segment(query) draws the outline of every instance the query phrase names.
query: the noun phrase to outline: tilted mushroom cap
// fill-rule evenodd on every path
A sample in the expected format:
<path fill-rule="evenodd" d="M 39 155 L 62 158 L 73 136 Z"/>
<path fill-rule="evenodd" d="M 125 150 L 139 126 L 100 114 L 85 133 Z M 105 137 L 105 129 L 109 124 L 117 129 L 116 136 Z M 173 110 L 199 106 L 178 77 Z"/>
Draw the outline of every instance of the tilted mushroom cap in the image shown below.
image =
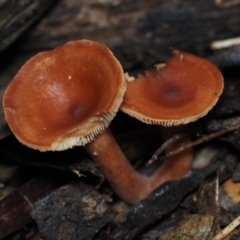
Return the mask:
<path fill-rule="evenodd" d="M 108 48 L 104 45 L 96 42 L 84 40 L 70 42 L 51 51 L 40 53 L 29 60 L 19 71 L 7 89 L 4 96 L 3 105 L 7 121 L 11 129 L 20 142 L 28 146 L 42 151 L 51 150 L 63 150 L 78 145 L 84 145 L 90 141 L 98 134 L 102 132 L 108 126 L 115 115 L 122 101 L 126 86 L 123 71 L 121 65 Z"/>
<path fill-rule="evenodd" d="M 122 111 L 146 123 L 153 124 L 159 124 L 165 126 L 170 126 L 184 124 L 194 121 L 208 113 L 216 103 L 223 90 L 223 77 L 219 70 L 208 61 L 199 57 L 183 52 L 174 49 L 174 56 L 165 63 L 167 64 L 156 65 L 157 69 L 156 74 L 146 71 L 145 76 L 139 75 L 137 79 L 129 82 L 127 88 L 121 108 Z"/>

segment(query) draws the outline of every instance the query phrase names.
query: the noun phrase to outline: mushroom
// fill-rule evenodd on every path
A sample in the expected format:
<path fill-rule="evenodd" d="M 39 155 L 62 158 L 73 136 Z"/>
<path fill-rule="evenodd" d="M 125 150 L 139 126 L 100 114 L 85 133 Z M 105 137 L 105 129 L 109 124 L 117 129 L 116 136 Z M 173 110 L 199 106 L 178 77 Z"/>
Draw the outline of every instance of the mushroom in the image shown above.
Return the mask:
<path fill-rule="evenodd" d="M 174 56 L 167 61 L 166 64 L 160 64 L 156 65 L 156 74 L 146 70 L 145 76 L 139 74 L 137 79 L 128 82 L 127 90 L 124 96 L 123 102 L 121 106 L 121 110 L 131 116 L 136 118 L 144 123 L 161 125 L 161 129 L 164 141 L 183 130 L 186 124 L 195 121 L 209 112 L 219 99 L 223 89 L 223 77 L 219 70 L 208 61 L 194 55 L 177 50 L 173 50 Z M 153 189 L 157 187 L 164 182 L 182 177 L 191 169 L 192 161 L 192 149 L 184 151 L 177 155 L 169 158 L 163 164 L 151 177 Z M 191 141 L 189 137 L 184 137 L 183 139 L 170 147 L 167 151 L 171 151 L 182 146 Z"/>
<path fill-rule="evenodd" d="M 70 42 L 51 51 L 40 53 L 30 59 L 18 72 L 6 90 L 3 100 L 3 106 L 7 122 L 18 140 L 29 147 L 42 151 L 59 151 L 78 146 L 84 146 L 99 166 L 103 174 L 108 180 L 118 195 L 127 202 L 133 204 L 146 197 L 151 191 L 146 177 L 139 174 L 130 164 L 117 144 L 108 127 L 115 115 L 122 101 L 126 87 L 126 83 L 121 65 L 105 45 L 87 40 L 79 40 Z"/>
<path fill-rule="evenodd" d="M 7 122 L 18 140 L 29 147 L 43 151 L 59 151 L 78 146 L 84 146 L 91 156 L 99 166 L 103 174 L 110 183 L 117 194 L 125 201 L 131 204 L 135 204 L 149 195 L 159 184 L 153 183 L 162 173 L 162 167 L 151 176 L 147 177 L 139 174 L 130 164 L 117 144 L 108 127 L 116 114 L 121 103 L 126 89 L 126 83 L 121 65 L 105 45 L 87 40 L 70 42 L 51 51 L 40 53 L 33 57 L 21 68 L 8 87 L 3 98 L 3 106 Z M 175 89 L 168 85 L 169 94 L 166 94 L 166 98 L 172 98 L 176 102 L 177 97 L 173 95 L 185 84 L 181 84 Z M 209 65 L 213 72 L 212 78 L 222 77 L 210 63 L 203 63 L 201 69 Z M 157 96 L 146 93 L 149 99 L 157 100 L 162 95 Z M 149 123 L 156 123 L 153 115 L 149 120 L 143 120 Z M 140 76 L 138 81 L 132 83 L 146 82 L 145 78 Z M 141 101 L 149 103 L 146 99 L 142 101 L 137 92 L 136 97 Z M 208 79 L 211 73 L 203 74 L 204 78 Z M 217 95 L 221 93 L 220 88 L 215 90 Z M 153 79 L 154 74 L 146 73 Z M 128 94 L 132 89 L 129 83 Z M 140 118 L 145 119 L 140 111 Z M 203 85 L 208 83 L 203 79 Z M 156 88 L 154 82 L 151 88 Z M 190 97 L 185 97 L 185 103 Z M 186 61 L 185 56 L 182 60 Z"/>

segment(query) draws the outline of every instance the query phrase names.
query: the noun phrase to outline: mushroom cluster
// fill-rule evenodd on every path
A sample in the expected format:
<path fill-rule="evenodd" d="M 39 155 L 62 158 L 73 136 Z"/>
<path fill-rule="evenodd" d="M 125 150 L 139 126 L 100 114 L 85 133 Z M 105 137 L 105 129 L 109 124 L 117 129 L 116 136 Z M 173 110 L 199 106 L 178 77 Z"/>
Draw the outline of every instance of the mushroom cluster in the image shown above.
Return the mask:
<path fill-rule="evenodd" d="M 40 53 L 29 60 L 18 72 L 6 90 L 3 100 L 3 106 L 7 122 L 18 140 L 29 147 L 43 151 L 56 151 L 63 150 L 77 146 L 84 146 L 91 156 L 96 162 L 104 175 L 108 180 L 115 191 L 123 200 L 131 204 L 135 204 L 146 197 L 164 181 L 181 177 L 189 170 L 191 163 L 191 152 L 187 154 L 188 163 L 182 161 L 186 166 L 185 170 L 178 174 L 170 176 L 176 170 L 177 159 L 168 161 L 151 176 L 147 177 L 140 174 L 133 168 L 120 149 L 108 127 L 116 114 L 121 104 L 123 111 L 147 123 L 155 123 L 170 126 L 188 122 L 206 114 L 216 102 L 222 90 L 222 75 L 214 66 L 205 60 L 182 52 L 175 52 L 175 56 L 167 62 L 165 68 L 159 68 L 156 75 L 148 72 L 145 77 L 139 76 L 137 80 L 126 84 L 122 67 L 109 49 L 103 44 L 87 40 L 79 40 L 70 42 L 51 51 Z M 169 171 L 169 166 L 173 166 L 174 171 Z M 209 96 L 203 96 L 203 92 L 208 92 Z M 122 105 L 127 84 L 128 88 Z M 203 107 L 205 103 L 211 106 Z M 183 116 L 184 111 L 188 116 Z M 175 109 L 182 107 L 180 111 Z"/>

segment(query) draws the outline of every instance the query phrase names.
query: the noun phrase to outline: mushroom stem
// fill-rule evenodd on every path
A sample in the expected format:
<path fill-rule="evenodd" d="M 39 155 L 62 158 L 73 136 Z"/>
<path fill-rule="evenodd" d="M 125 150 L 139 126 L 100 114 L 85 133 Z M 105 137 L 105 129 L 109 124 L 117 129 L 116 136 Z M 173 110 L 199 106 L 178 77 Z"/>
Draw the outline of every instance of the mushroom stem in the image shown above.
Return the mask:
<path fill-rule="evenodd" d="M 152 183 L 151 184 L 153 190 L 162 184 L 167 181 L 174 180 L 180 178 L 184 176 L 188 173 L 192 166 L 193 155 L 192 150 L 191 148 L 183 151 L 176 155 L 172 156 L 164 161 L 163 165 L 157 170 L 155 172 L 150 178 Z M 183 130 L 184 126 L 175 126 L 173 127 L 160 127 L 163 139 L 165 141 L 169 139 Z M 180 140 L 169 147 L 169 148 L 165 151 L 170 152 L 183 146 L 191 142 L 191 140 L 189 136 L 185 136 Z"/>
<path fill-rule="evenodd" d="M 87 144 L 85 148 L 89 153 L 93 159 L 99 166 L 103 174 L 108 180 L 119 197 L 131 204 L 136 204 L 147 197 L 155 189 L 165 182 L 177 179 L 187 174 L 191 168 L 192 164 L 192 149 L 188 149 L 167 159 L 159 169 L 154 172 L 152 176 L 148 177 L 142 175 L 135 170 L 128 161 L 112 135 L 110 129 L 108 129 L 93 141 Z M 167 140 L 181 131 L 184 127 L 171 127 L 170 128 L 160 127 L 164 141 Z M 188 136 L 187 136 L 167 149 L 167 151 L 172 151 L 192 141 Z"/>
<path fill-rule="evenodd" d="M 126 158 L 112 135 L 111 131 L 107 128 L 106 131 L 100 135 L 93 141 L 87 144 L 85 148 L 89 153 L 94 160 L 99 166 L 103 174 L 108 180 L 117 194 L 125 201 L 131 204 L 135 204 L 149 195 L 152 190 L 150 183 L 149 178 L 140 174 L 134 169 Z"/>

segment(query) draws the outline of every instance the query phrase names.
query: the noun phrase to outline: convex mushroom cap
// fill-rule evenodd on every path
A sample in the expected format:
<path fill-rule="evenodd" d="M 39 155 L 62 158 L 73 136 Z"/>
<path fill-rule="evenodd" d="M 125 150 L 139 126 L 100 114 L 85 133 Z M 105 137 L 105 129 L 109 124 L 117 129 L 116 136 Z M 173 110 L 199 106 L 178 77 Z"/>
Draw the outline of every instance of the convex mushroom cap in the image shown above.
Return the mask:
<path fill-rule="evenodd" d="M 156 74 L 146 71 L 145 76 L 139 74 L 136 80 L 127 83 L 128 85 L 121 108 L 122 111 L 148 124 L 159 124 L 165 126 L 172 126 L 189 123 L 207 114 L 217 102 L 223 90 L 223 77 L 219 70 L 212 64 L 208 61 L 199 57 L 177 50 L 173 50 L 174 56 L 167 61 L 166 64 L 162 64 L 156 65 L 157 69 Z"/>
<path fill-rule="evenodd" d="M 19 71 L 7 89 L 4 96 L 3 105 L 6 119 L 12 131 L 20 142 L 32 148 L 38 149 L 42 151 L 53 150 L 63 150 L 78 145 L 85 145 L 104 130 L 108 126 L 115 115 L 122 101 L 123 95 L 125 91 L 125 81 L 123 71 L 121 65 L 106 46 L 97 42 L 86 40 L 79 40 L 70 42 L 51 51 L 40 53 L 29 60 Z"/>

